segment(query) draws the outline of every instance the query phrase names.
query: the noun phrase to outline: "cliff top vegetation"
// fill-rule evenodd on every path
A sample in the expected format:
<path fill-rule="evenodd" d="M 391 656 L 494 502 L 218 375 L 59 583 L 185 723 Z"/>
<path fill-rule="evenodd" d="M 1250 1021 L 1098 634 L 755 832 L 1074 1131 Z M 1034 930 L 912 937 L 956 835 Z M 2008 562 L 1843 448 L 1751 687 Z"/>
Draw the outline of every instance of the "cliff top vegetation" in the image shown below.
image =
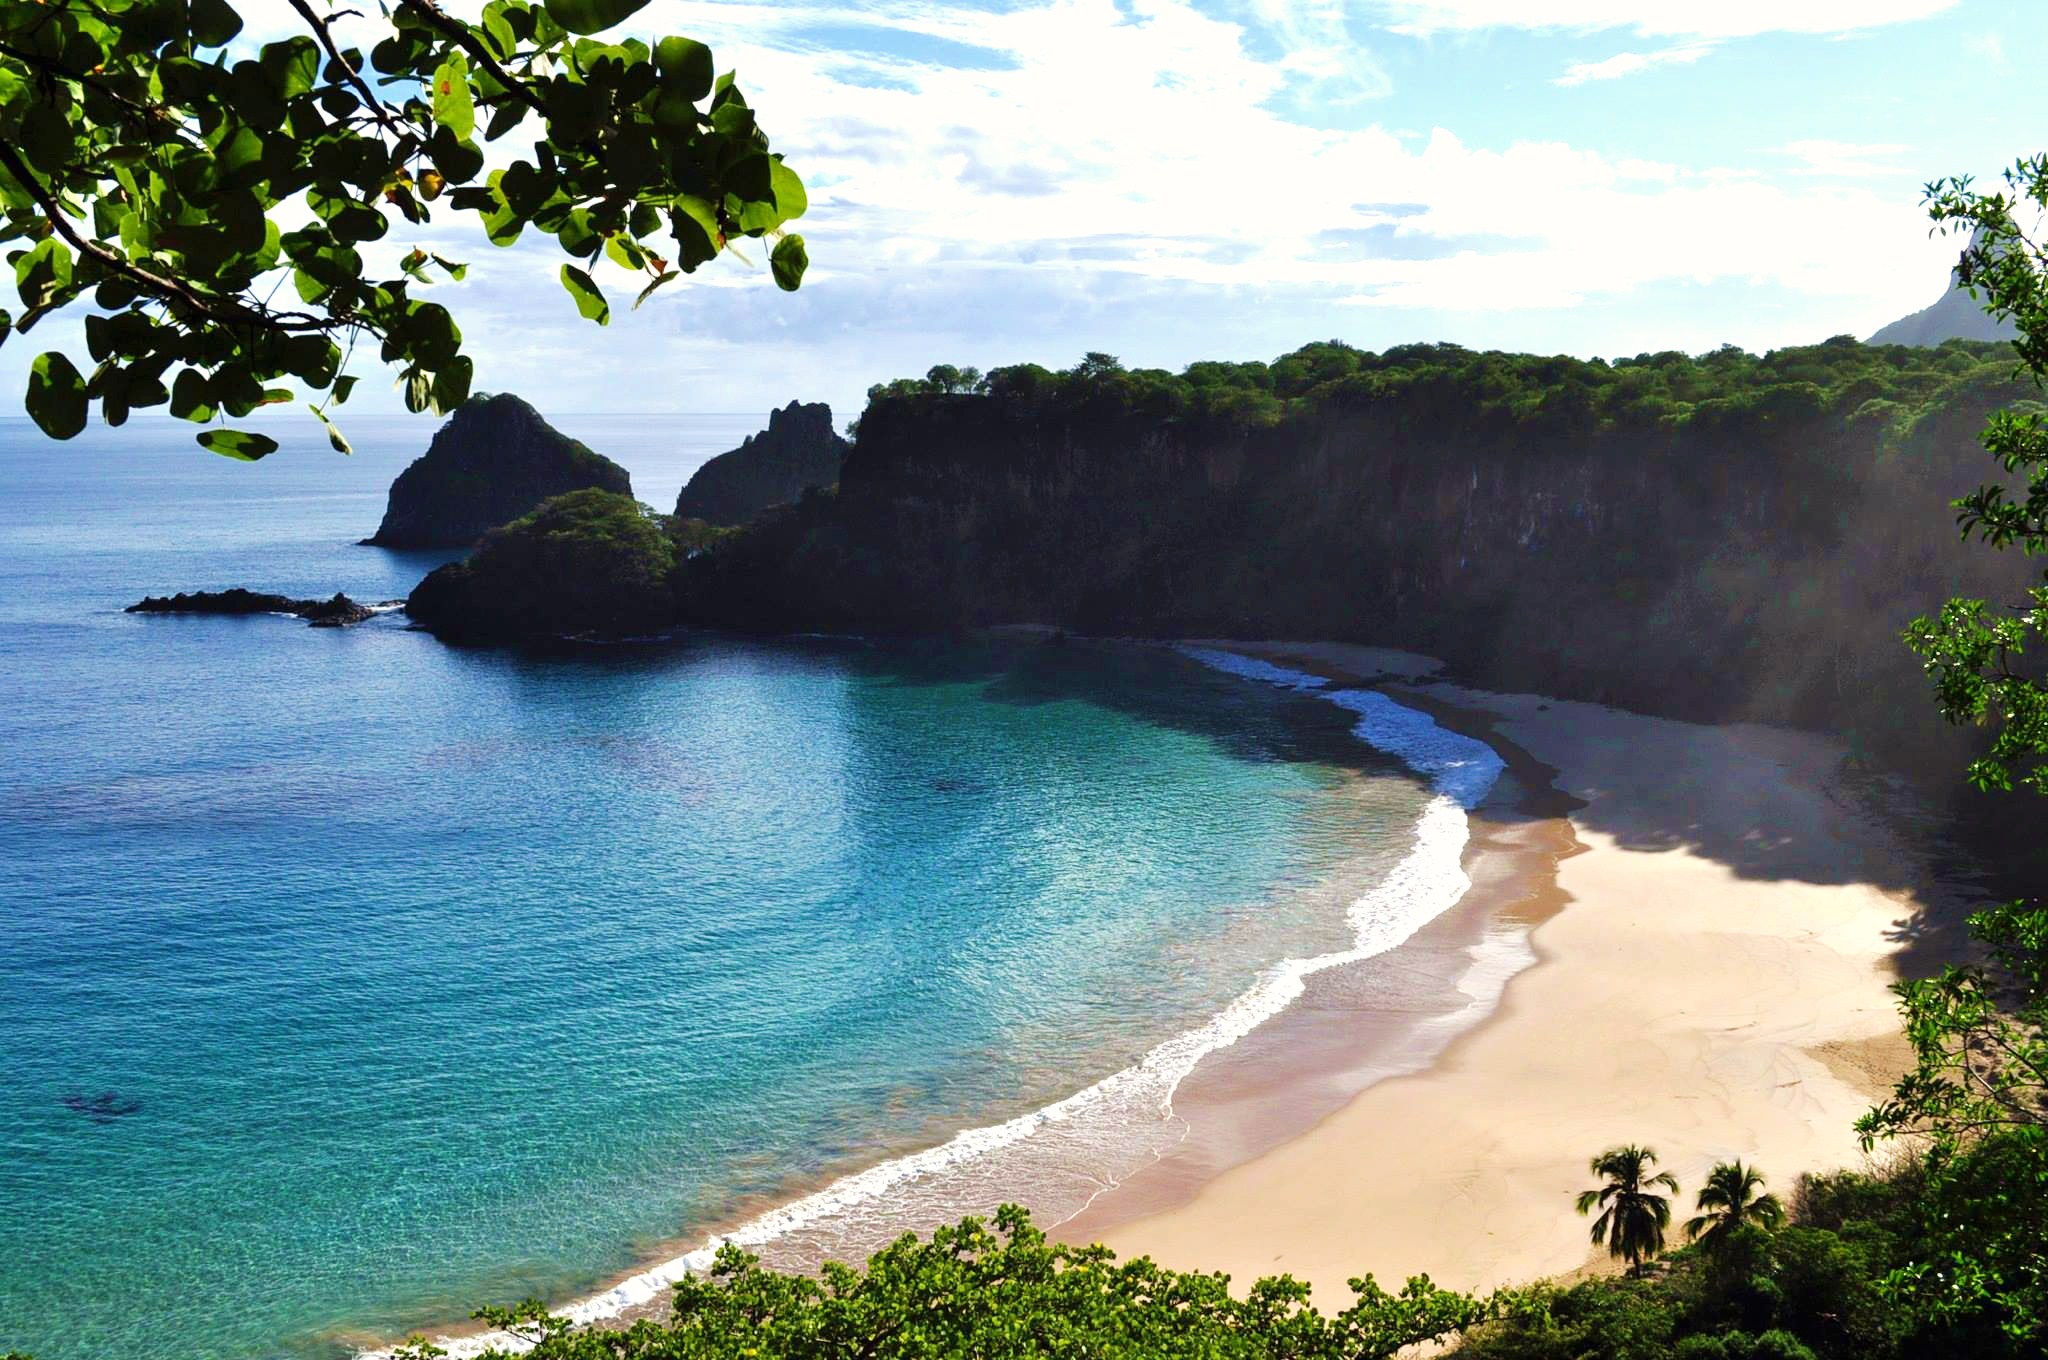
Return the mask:
<path fill-rule="evenodd" d="M 1139 418 L 1261 428 L 1319 411 L 1398 404 L 1408 418 L 1495 427 L 1507 432 L 1581 438 L 1619 427 L 1681 426 L 1828 415 L 1889 422 L 1913 416 L 1963 385 L 2011 380 L 2016 368 L 2010 344 L 1953 340 L 1933 348 L 1865 344 L 1847 335 L 1757 355 L 1729 345 L 1697 356 L 1669 350 L 1609 360 L 1474 350 L 1450 343 L 1408 344 L 1373 353 L 1334 340 L 1312 343 L 1270 362 L 1201 361 L 1181 371 L 1125 367 L 1113 356 L 1094 352 L 1063 372 L 1028 363 L 981 372 L 941 364 L 923 376 L 871 386 L 867 414 L 972 400 L 1033 418 Z"/>

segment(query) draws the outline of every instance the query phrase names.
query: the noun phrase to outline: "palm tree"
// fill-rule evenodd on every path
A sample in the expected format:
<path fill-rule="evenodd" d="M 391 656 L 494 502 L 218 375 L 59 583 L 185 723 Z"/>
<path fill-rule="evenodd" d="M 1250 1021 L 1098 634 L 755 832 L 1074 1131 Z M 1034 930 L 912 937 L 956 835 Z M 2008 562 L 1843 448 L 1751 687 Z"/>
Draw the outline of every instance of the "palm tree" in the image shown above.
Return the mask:
<path fill-rule="evenodd" d="M 1716 1164 L 1696 1198 L 1696 1207 L 1702 1212 L 1684 1225 L 1691 1240 L 1716 1244 L 1743 1224 L 1754 1223 L 1774 1231 L 1784 1220 L 1783 1206 L 1774 1194 L 1761 1193 L 1767 1181 L 1761 1172 L 1737 1160 Z"/>
<path fill-rule="evenodd" d="M 1661 1186 L 1676 1194 L 1680 1186 L 1670 1173 L 1649 1174 L 1658 1157 L 1652 1148 L 1626 1144 L 1606 1151 L 1590 1160 L 1590 1170 L 1607 1183 L 1579 1194 L 1576 1205 L 1579 1214 L 1588 1214 L 1598 1206 L 1602 1211 L 1591 1226 L 1592 1243 L 1607 1246 L 1612 1256 L 1628 1259 L 1632 1272 L 1639 1273 L 1643 1262 L 1663 1249 L 1665 1228 L 1670 1222 L 1669 1199 L 1651 1191 Z"/>

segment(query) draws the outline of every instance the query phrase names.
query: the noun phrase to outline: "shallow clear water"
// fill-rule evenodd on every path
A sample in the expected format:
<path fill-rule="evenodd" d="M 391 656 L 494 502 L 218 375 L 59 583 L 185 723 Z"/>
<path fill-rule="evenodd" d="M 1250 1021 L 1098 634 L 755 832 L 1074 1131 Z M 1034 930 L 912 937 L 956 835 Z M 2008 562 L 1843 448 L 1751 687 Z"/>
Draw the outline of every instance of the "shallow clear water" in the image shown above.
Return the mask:
<path fill-rule="evenodd" d="M 705 637 L 547 657 L 448 650 L 392 617 L 340 632 L 280 619 L 143 618 L 118 612 L 142 593 L 227 586 L 396 598 L 442 557 L 352 546 L 377 523 L 389 479 L 426 441 L 428 424 L 389 418 L 351 424 L 358 457 L 288 452 L 248 468 L 197 451 L 186 426 L 148 424 L 49 445 L 21 420 L 0 422 L 0 1343 L 49 1359 L 320 1356 L 533 1293 L 561 1301 L 750 1206 L 1071 1094 L 1216 1011 L 1279 959 L 1344 947 L 1343 892 L 1402 859 L 1427 792 L 1349 736 L 1353 714 L 1313 698 L 1246 683 L 1159 648 L 1030 645 L 897 647 Z M 666 506 L 692 465 L 763 423 L 756 417 L 565 418 L 559 425 L 630 467 L 642 497 Z"/>

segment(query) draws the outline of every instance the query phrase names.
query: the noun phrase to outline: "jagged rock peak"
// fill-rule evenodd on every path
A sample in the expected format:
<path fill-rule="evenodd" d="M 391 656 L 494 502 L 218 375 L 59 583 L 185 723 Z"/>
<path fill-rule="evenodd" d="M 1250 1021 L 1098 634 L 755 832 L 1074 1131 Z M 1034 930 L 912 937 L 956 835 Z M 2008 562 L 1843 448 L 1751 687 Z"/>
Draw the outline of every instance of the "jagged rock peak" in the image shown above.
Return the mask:
<path fill-rule="evenodd" d="M 1934 346 L 1951 339 L 1983 341 L 2010 340 L 2018 334 L 2011 319 L 1996 320 L 1984 310 L 1982 299 L 1971 296 L 1958 282 L 1956 269 L 1951 267 L 1948 289 L 1930 306 L 1890 323 L 1871 335 L 1868 343 Z M 1977 246 L 1978 236 L 1972 235 L 1970 248 Z"/>
<path fill-rule="evenodd" d="M 799 499 L 807 489 L 835 485 L 848 444 L 833 428 L 832 412 L 827 404 L 794 402 L 771 412 L 766 430 L 746 438 L 740 447 L 706 461 L 683 489 L 676 505 L 676 516 L 721 525 L 746 524 L 765 509 Z"/>
<path fill-rule="evenodd" d="M 363 542 L 386 547 L 461 547 L 471 545 L 488 530 L 521 517 L 552 496 L 592 487 L 631 496 L 631 479 L 624 468 L 556 430 L 528 403 L 514 394 L 475 395 L 454 412 L 435 435 L 426 453 L 406 468 L 392 484 L 386 513 L 376 533 Z"/>

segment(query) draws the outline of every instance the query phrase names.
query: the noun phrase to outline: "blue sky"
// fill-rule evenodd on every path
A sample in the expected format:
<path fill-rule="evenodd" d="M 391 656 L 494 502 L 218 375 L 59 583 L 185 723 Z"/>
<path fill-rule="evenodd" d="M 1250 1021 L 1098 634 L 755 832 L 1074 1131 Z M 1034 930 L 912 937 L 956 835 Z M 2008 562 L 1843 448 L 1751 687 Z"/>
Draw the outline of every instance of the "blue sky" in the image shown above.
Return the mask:
<path fill-rule="evenodd" d="M 799 295 L 778 293 L 760 265 L 721 260 L 628 313 L 624 275 L 605 276 L 617 305 L 608 329 L 581 322 L 556 282 L 552 242 L 495 250 L 460 222 L 390 237 L 394 254 L 419 241 L 474 263 L 468 282 L 439 290 L 473 345 L 480 387 L 521 392 L 545 410 L 758 411 L 794 398 L 828 400 L 844 420 L 870 383 L 950 364 L 1068 363 L 1091 348 L 1169 368 L 1207 357 L 1260 358 L 1330 336 L 1373 349 L 1417 339 L 1597 356 L 1734 343 L 1757 349 L 1870 330 L 1933 299 L 1956 247 L 1929 235 L 1918 201 L 1925 180 L 1955 171 L 1990 175 L 2019 154 L 2048 147 L 2040 58 L 2048 49 L 2048 3 L 2022 0 L 1014 0 L 981 6 L 902 2 L 655 0 L 621 31 L 690 34 L 713 44 L 811 190 L 809 278 Z M 392 409 L 388 385 L 368 373 L 349 409 Z M 29 345 L 0 352 L 0 379 L 19 385 Z"/>

